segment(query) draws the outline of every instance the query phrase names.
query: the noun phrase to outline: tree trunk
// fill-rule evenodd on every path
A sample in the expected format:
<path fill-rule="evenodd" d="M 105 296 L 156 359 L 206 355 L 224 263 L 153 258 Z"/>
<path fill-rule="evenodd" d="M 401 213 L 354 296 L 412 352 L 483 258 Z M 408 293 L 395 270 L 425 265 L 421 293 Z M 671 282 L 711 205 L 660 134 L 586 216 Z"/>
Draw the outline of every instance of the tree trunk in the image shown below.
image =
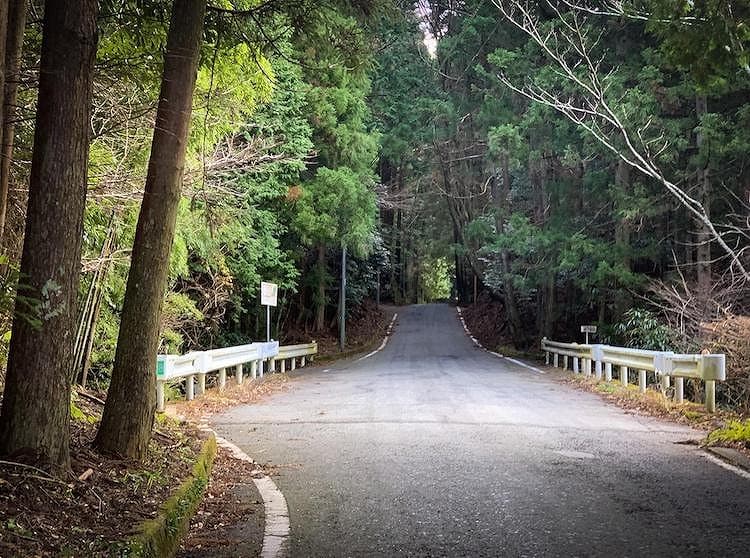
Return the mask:
<path fill-rule="evenodd" d="M 7 47 L 6 43 L 7 37 L 7 31 L 9 11 L 9 0 L 0 0 L 0 45 L 4 50 L 0 50 L 0 108 L 4 107 L 4 100 L 7 72 Z M 0 136 L 0 145 L 2 145 L 2 136 Z M 0 134 L 2 133 L 2 129 L 0 129 Z"/>
<path fill-rule="evenodd" d="M 555 277 L 554 273 L 550 273 L 546 281 L 545 305 L 544 312 L 544 317 L 542 325 L 542 335 L 550 338 L 553 336 L 555 320 L 556 299 L 555 295 L 556 287 Z"/>
<path fill-rule="evenodd" d="M 514 288 L 512 284 L 510 257 L 508 250 L 501 250 L 501 263 L 503 275 L 503 297 L 508 320 L 509 330 L 514 343 L 520 347 L 523 343 L 523 329 L 521 317 Z M 496 180 L 491 181 L 493 185 L 492 192 L 495 203 L 496 216 L 495 220 L 497 235 L 503 234 L 506 217 L 510 212 L 507 206 L 511 187 L 510 180 L 509 157 L 507 153 L 501 156 L 502 189 L 497 189 Z"/>
<path fill-rule="evenodd" d="M 614 234 L 616 246 L 623 259 L 623 263 L 628 270 L 632 270 L 631 251 L 631 236 L 632 228 L 629 218 L 622 216 L 617 216 L 615 223 L 615 230 Z M 629 292 L 625 289 L 619 289 L 614 292 L 613 317 L 614 321 L 619 321 L 627 310 L 632 306 L 632 298 Z M 631 194 L 631 166 L 620 159 L 616 164 L 615 177 L 615 182 L 619 190 Z"/>
<path fill-rule="evenodd" d="M 0 239 L 3 235 L 6 221 L 10 172 L 14 141 L 17 94 L 19 79 L 19 70 L 26 20 L 26 0 L 11 0 L 9 5 L 7 21 L 7 35 L 5 41 L 5 61 L 4 94 L 2 116 L 2 129 L 0 159 Z"/>
<path fill-rule="evenodd" d="M 503 296 L 507 314 L 509 329 L 510 333 L 515 345 L 519 348 L 523 345 L 524 341 L 523 336 L 523 327 L 514 287 L 512 283 L 510 260 L 509 254 L 507 250 L 502 250 L 501 255 L 501 260 L 503 276 Z"/>
<path fill-rule="evenodd" d="M 19 291 L 22 295 L 40 300 L 39 324 L 32 323 L 19 312 L 15 313 L 0 425 L 0 452 L 11 455 L 23 451 L 35 454 L 39 461 L 67 469 L 69 465 L 70 372 L 76 325 L 76 308 L 80 271 L 80 259 L 89 149 L 93 64 L 96 51 L 96 28 L 97 4 L 95 0 L 47 1 L 44 18 L 38 102 L 24 243 L 20 270 L 24 285 Z"/>
<path fill-rule="evenodd" d="M 390 269 L 389 282 L 392 300 L 393 304 L 399 304 L 398 287 L 397 273 L 399 252 L 398 253 L 399 238 L 398 221 L 396 213 L 397 209 L 391 209 L 391 238 L 389 255 L 390 259 Z"/>
<path fill-rule="evenodd" d="M 696 238 L 696 265 L 698 293 L 702 306 L 708 311 L 710 295 L 712 287 L 711 250 L 711 231 L 701 219 L 695 219 L 695 225 L 697 229 Z M 697 198 L 702 204 L 707 217 L 710 218 L 711 184 L 710 180 L 709 161 L 705 160 L 702 167 L 698 173 L 698 193 Z M 708 113 L 707 104 L 707 99 L 705 95 L 697 95 L 696 100 L 696 112 L 699 123 L 704 115 Z M 697 144 L 700 151 L 704 151 L 704 145 L 705 139 L 700 131 L 697 135 Z"/>
<path fill-rule="evenodd" d="M 628 269 L 631 269 L 630 248 L 631 225 L 629 219 L 621 216 L 616 219 L 615 226 L 615 244 L 623 253 L 623 262 Z M 617 163 L 615 174 L 615 182 L 618 189 L 629 194 L 631 193 L 630 180 L 630 173 L 631 167 L 625 162 L 620 160 Z"/>
<path fill-rule="evenodd" d="M 173 242 L 178 205 L 180 201 L 187 141 L 206 5 L 206 0 L 175 0 L 172 11 L 159 101 L 143 200 L 137 226 L 123 308 L 113 371 L 101 425 L 94 444 L 101 450 L 141 460 L 146 453 L 153 423 L 156 401 L 155 363 L 158 346 L 162 304 L 167 284 L 169 257 Z"/>
<path fill-rule="evenodd" d="M 325 329 L 326 292 L 326 248 L 324 244 L 319 244 L 318 249 L 317 263 L 318 271 L 318 278 L 316 302 L 315 306 L 316 310 L 315 331 L 320 332 Z"/>

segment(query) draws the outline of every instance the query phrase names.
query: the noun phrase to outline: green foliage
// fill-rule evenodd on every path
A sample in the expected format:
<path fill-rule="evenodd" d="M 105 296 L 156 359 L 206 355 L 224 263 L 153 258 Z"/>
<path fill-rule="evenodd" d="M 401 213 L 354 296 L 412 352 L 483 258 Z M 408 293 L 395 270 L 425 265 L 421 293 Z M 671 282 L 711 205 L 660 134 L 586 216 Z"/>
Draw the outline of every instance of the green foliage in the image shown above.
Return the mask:
<path fill-rule="evenodd" d="M 24 320 L 33 327 L 41 327 L 41 303 L 40 299 L 28 292 L 27 285 L 21 280 L 18 265 L 10 262 L 9 258 L 4 254 L 0 254 L 0 268 L 4 270 L 0 274 L 0 369 L 4 369 L 7 362 L 9 345 L 11 336 L 12 320 L 14 313 L 17 318 Z"/>
<path fill-rule="evenodd" d="M 726 2 L 722 0 L 681 1 L 650 0 L 647 4 L 651 11 L 648 29 L 661 39 L 661 49 L 673 61 L 690 70 L 699 81 L 708 86 L 726 82 L 728 76 L 739 71 L 750 73 L 750 4 L 745 0 L 737 2 Z"/>
<path fill-rule="evenodd" d="M 750 419 L 744 421 L 730 420 L 726 426 L 717 429 L 709 433 L 706 439 L 706 445 L 742 444 L 746 446 L 750 446 Z"/>
<path fill-rule="evenodd" d="M 560 6 L 562 18 L 540 6 L 535 24 L 554 52 L 564 55 L 580 83 L 566 79 L 555 61 L 524 33 L 506 22 L 494 4 L 467 0 L 459 13 L 431 1 L 434 21 L 443 21 L 436 60 L 440 106 L 430 124 L 432 135 L 424 140 L 433 151 L 433 164 L 422 177 L 442 191 L 453 231 L 453 252 L 456 257 L 456 284 L 460 299 L 470 301 L 474 275 L 508 307 L 516 306 L 519 323 L 510 325 L 515 342 L 534 343 L 542 335 L 567 337 L 580 323 L 599 323 L 606 336 L 614 323 L 627 322 L 632 316 L 623 317 L 635 298 L 658 279 L 669 284 L 678 277 L 692 287 L 696 281 L 696 218 L 653 180 L 616 155 L 630 144 L 652 157 L 662 173 L 708 207 L 715 220 L 726 218 L 735 246 L 746 247 L 745 226 L 733 209 L 745 195 L 743 180 L 748 138 L 741 123 L 746 123 L 750 74 L 747 70 L 747 2 L 731 8 L 721 2 L 675 3 L 656 1 L 624 4 L 626 10 L 638 8 L 637 17 L 592 16 Z M 585 41 L 612 114 L 595 119 L 590 111 L 600 106 L 587 89 L 587 66 L 567 38 L 573 18 L 584 23 Z M 666 331 L 653 328 L 631 342 L 661 345 L 674 341 Z M 572 120 L 555 110 L 554 98 L 581 109 Z M 549 103 L 538 103 L 508 87 L 506 81 L 542 95 Z M 616 120 L 630 134 L 627 138 L 614 126 Z M 722 265 L 715 265 L 713 279 L 723 272 Z M 718 247 L 712 245 L 712 258 L 720 256 Z M 701 186 L 699 176 L 709 176 Z"/>
<path fill-rule="evenodd" d="M 452 267 L 446 258 L 442 257 L 431 260 L 427 259 L 424 263 L 424 271 L 420 278 L 421 280 L 421 289 L 425 302 L 430 302 L 448 299 L 450 297 L 452 285 L 451 277 Z"/>
<path fill-rule="evenodd" d="M 295 223 L 304 242 L 311 246 L 322 244 L 336 244 L 345 245 L 358 255 L 366 256 L 372 244 L 376 210 L 374 194 L 367 183 L 363 183 L 362 178 L 348 167 L 340 167 L 336 169 L 322 167 L 317 170 L 314 178 L 303 186 L 303 192 L 298 201 L 297 216 Z"/>
<path fill-rule="evenodd" d="M 173 353 L 256 338 L 258 323 L 257 296 L 261 280 L 275 281 L 282 288 L 280 313 L 294 291 L 307 287 L 298 280 L 306 270 L 309 239 L 323 236 L 336 245 L 346 243 L 355 255 L 367 256 L 374 241 L 375 201 L 372 167 L 378 148 L 378 136 L 371 128 L 367 96 L 370 90 L 369 65 L 370 39 L 356 13 L 349 15 L 332 6 L 306 2 L 294 5 L 264 7 L 264 30 L 248 18 L 227 18 L 208 13 L 185 168 L 184 196 L 179 206 L 176 232 L 168 265 L 170 288 L 163 305 L 160 351 Z M 127 249 L 133 242 L 139 200 L 129 200 L 128 192 L 142 188 L 151 141 L 151 119 L 157 98 L 169 10 L 163 4 L 148 2 L 133 4 L 128 11 L 112 6 L 113 16 L 103 24 L 99 53 L 102 86 L 93 119 L 98 131 L 92 144 L 90 169 L 94 184 L 86 215 L 84 258 L 97 259 L 110 225 L 116 229 L 117 255 L 106 275 L 91 360 L 91 375 L 95 382 L 105 381 L 113 360 L 128 266 Z M 364 273 L 362 293 L 355 290 L 357 298 L 364 295 L 372 283 L 372 274 Z M 250 8 L 254 2 L 224 2 L 227 8 Z M 330 222 L 316 215 L 317 211 L 333 215 Z M 335 223 L 335 232 L 322 229 L 329 222 Z M 266 44 L 272 34 L 272 48 Z"/>
<path fill-rule="evenodd" d="M 674 349 L 676 344 L 676 335 L 669 327 L 660 322 L 655 314 L 647 310 L 638 308 L 631 308 L 625 312 L 623 320 L 615 325 L 615 332 L 619 337 L 619 341 L 628 347 L 650 350 L 665 351 Z"/>

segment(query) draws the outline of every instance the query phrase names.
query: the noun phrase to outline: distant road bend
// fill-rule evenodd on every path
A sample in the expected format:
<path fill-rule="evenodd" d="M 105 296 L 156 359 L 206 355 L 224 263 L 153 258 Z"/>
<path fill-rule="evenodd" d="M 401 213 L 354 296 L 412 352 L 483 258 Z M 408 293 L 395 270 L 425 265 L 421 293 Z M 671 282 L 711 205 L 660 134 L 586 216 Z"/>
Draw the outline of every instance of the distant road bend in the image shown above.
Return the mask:
<path fill-rule="evenodd" d="M 420 305 L 399 310 L 399 323 L 386 349 L 367 359 L 307 370 L 286 391 L 215 418 L 214 428 L 259 461 L 279 466 L 280 475 L 273 478 L 287 499 L 292 529 L 287 554 L 294 557 L 404 556 L 750 556 L 750 482 L 706 459 L 698 447 L 678 443 L 701 436 L 688 428 L 655 419 L 628 414 L 591 394 L 582 392 L 477 349 L 465 335 L 452 306 Z"/>

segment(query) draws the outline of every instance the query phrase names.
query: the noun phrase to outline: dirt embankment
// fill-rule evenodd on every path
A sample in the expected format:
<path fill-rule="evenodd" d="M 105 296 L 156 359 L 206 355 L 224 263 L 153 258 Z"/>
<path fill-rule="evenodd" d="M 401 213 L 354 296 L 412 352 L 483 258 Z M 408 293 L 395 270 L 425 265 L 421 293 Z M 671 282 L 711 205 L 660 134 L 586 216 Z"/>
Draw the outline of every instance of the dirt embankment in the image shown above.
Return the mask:
<path fill-rule="evenodd" d="M 375 342 L 379 342 L 384 336 L 394 311 L 398 311 L 392 307 L 382 305 L 378 307 L 373 300 L 365 300 L 362 304 L 349 310 L 346 325 L 346 354 L 366 349 Z M 289 331 L 282 340 L 282 344 L 303 343 L 317 341 L 318 345 L 319 357 L 324 359 L 335 358 L 341 354 L 337 325 L 333 323 L 333 327 L 320 332 Z"/>
<path fill-rule="evenodd" d="M 462 309 L 462 314 L 467 326 L 474 337 L 478 339 L 485 348 L 495 351 L 512 345 L 507 326 L 504 307 L 501 301 L 493 299 L 488 293 L 484 292 L 478 296 L 477 302 Z"/>
<path fill-rule="evenodd" d="M 64 479 L 55 478 L 44 471 L 23 463 L 23 458 L 7 459 L 0 463 L 0 556 L 115 556 L 125 551 L 129 541 L 143 522 L 156 516 L 160 506 L 190 473 L 204 435 L 188 425 L 161 419 L 154 432 L 147 457 L 142 463 L 100 454 L 92 448 L 102 409 L 102 401 L 88 392 L 79 392 L 72 408 L 71 435 L 71 470 Z"/>

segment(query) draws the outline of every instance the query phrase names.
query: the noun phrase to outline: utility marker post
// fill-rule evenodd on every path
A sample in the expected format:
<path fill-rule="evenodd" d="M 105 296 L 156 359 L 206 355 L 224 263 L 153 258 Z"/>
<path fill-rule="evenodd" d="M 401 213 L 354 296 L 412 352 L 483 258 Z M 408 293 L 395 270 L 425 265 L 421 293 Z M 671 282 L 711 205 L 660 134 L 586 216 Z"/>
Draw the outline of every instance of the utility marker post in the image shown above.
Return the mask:
<path fill-rule="evenodd" d="M 277 305 L 278 285 L 273 283 L 261 282 L 261 305 L 266 305 L 266 323 L 267 337 L 266 341 L 270 342 L 271 338 L 270 331 L 270 307 L 272 306 L 276 307 Z"/>
<path fill-rule="evenodd" d="M 347 251 L 346 244 L 342 244 L 341 273 L 340 310 L 339 320 L 340 338 L 340 347 L 343 352 L 346 342 L 346 328 L 345 324 L 346 316 L 346 265 Z"/>

